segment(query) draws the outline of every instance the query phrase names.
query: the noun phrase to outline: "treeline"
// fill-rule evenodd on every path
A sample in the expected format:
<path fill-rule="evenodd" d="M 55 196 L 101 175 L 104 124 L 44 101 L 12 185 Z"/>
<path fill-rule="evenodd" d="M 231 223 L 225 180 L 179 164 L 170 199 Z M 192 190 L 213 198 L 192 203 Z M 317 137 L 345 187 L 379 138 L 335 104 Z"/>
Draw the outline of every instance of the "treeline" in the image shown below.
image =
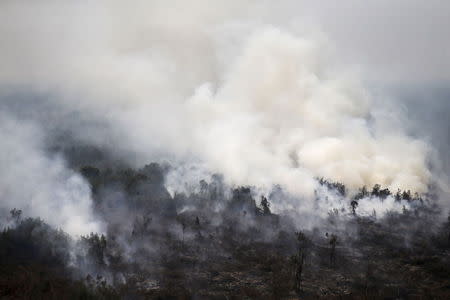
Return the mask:
<path fill-rule="evenodd" d="M 375 184 L 370 190 L 365 186 L 359 189 L 357 193 L 353 196 L 353 200 L 360 200 L 364 198 L 370 197 L 374 197 L 379 198 L 383 200 L 390 196 L 394 196 L 395 200 L 398 201 L 404 200 L 407 201 L 423 201 L 422 197 L 416 192 L 414 194 L 409 190 L 404 190 L 398 189 L 395 194 L 387 188 L 382 189 L 380 184 Z M 320 185 L 327 187 L 330 190 L 336 190 L 340 195 L 345 197 L 347 194 L 347 188 L 343 183 L 330 181 L 322 177 L 317 179 Z"/>
<path fill-rule="evenodd" d="M 9 227 L 3 229 L 0 234 L 0 298 L 9 299 L 119 299 L 118 295 L 113 288 L 108 286 L 103 278 L 99 277 L 90 281 L 77 269 L 71 266 L 73 262 L 72 254 L 75 248 L 73 240 L 61 230 L 55 229 L 38 218 L 22 218 L 20 210 L 14 209 L 10 211 L 12 222 Z M 90 236 L 81 238 L 88 244 L 93 245 L 93 237 L 98 235 L 94 234 Z M 89 253 L 89 258 L 94 257 L 93 253 Z"/>
<path fill-rule="evenodd" d="M 9 221 L 10 227 L 3 229 L 0 238 L 0 297 L 19 298 L 31 295 L 43 299 L 150 299 L 185 298 L 221 299 L 228 297 L 265 299 L 339 297 L 347 295 L 371 297 L 379 296 L 392 297 L 398 295 L 400 289 L 410 294 L 423 295 L 422 287 L 411 285 L 406 275 L 424 279 L 424 285 L 443 284 L 450 275 L 446 270 L 449 261 L 444 254 L 450 247 L 450 220 L 442 225 L 435 222 L 436 213 L 421 206 L 422 214 L 393 213 L 376 220 L 366 217 L 341 218 L 338 214 L 329 219 L 313 220 L 311 229 L 299 228 L 299 223 L 307 224 L 308 220 L 297 220 L 305 217 L 273 214 L 271 204 L 273 194 L 256 199 L 251 187 L 228 188 L 220 175 L 212 176 L 210 182 L 200 181 L 197 188 L 188 194 L 178 193 L 172 196 L 165 187 L 164 181 L 170 166 L 153 163 L 139 169 L 81 167 L 81 173 L 92 186 L 95 213 L 106 225 L 106 233 L 94 233 L 75 239 L 37 219 L 23 218 L 21 210 L 11 209 Z M 354 214 L 359 201 L 369 197 L 384 199 L 391 196 L 398 201 L 422 200 L 407 191 L 399 191 L 394 194 L 378 185 L 371 189 L 361 188 L 356 195 L 350 197 L 345 185 L 319 178 L 319 184 L 345 198 L 353 208 Z M 410 265 L 418 266 L 422 273 L 416 274 L 406 268 Z M 438 289 L 428 295 L 441 296 L 446 294 Z M 403 268 L 404 275 L 395 273 L 396 268 Z M 339 285 L 334 278 L 344 278 Z M 397 290 L 391 289 L 395 282 Z M 389 271 L 391 265 L 397 266 Z"/>

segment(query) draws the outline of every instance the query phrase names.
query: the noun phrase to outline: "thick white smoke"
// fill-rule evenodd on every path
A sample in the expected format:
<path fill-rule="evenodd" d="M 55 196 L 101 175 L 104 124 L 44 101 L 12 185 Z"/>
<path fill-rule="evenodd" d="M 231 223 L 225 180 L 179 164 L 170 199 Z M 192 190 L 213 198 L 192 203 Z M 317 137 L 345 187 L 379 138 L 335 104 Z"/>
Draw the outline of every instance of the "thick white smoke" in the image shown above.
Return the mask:
<path fill-rule="evenodd" d="M 6 88 L 51 92 L 56 103 L 66 111 L 76 110 L 84 116 L 108 125 L 106 129 L 87 131 L 71 127 L 72 133 L 79 139 L 108 148 L 126 157 L 131 164 L 142 165 L 161 156 L 183 160 L 200 161 L 209 171 L 223 173 L 226 181 L 233 184 L 249 184 L 269 189 L 273 184 L 279 184 L 293 194 L 311 199 L 316 186 L 315 177 L 323 177 L 342 182 L 352 188 L 378 183 L 394 190 L 398 188 L 426 192 L 431 176 L 427 166 L 427 145 L 406 135 L 400 127 L 392 126 L 391 117 L 373 104 L 371 97 L 358 80 L 333 63 L 328 43 L 320 36 L 298 27 L 299 22 L 281 21 L 278 26 L 266 24 L 282 17 L 268 3 L 232 1 L 212 3 L 208 1 L 138 1 L 130 6 L 118 2 L 26 1 L 6 1 L 0 4 L 0 82 Z M 79 177 L 66 170 L 62 161 L 49 158 L 25 138 L 25 143 L 10 143 L 10 153 L 23 146 L 31 150 L 18 157 L 6 156 L 3 166 L 10 165 L 27 177 L 50 169 L 30 191 L 38 191 L 55 186 L 68 200 L 58 207 L 65 212 L 76 210 L 75 197 L 80 201 L 79 220 L 89 224 L 89 191 Z M 38 210 L 40 201 L 57 197 L 42 191 L 39 197 L 16 196 Z M 77 233 L 76 226 L 62 213 L 55 223 L 66 224 L 65 229 Z M 22 177 L 18 176 L 3 184 L 3 189 L 17 189 Z M 14 133 L 2 132 L 2 138 L 8 140 L 20 135 L 20 128 Z M 51 204 L 48 213 L 36 210 L 36 215 L 51 216 Z M 35 173 L 26 173 L 30 163 Z"/>
<path fill-rule="evenodd" d="M 22 210 L 26 216 L 40 217 L 50 224 L 62 229 L 72 235 L 78 235 L 102 231 L 101 224 L 94 220 L 91 209 L 91 193 L 89 185 L 81 176 L 66 168 L 63 159 L 59 157 L 48 157 L 44 150 L 43 137 L 37 125 L 18 120 L 14 120 L 3 114 L 0 114 L 0 136 L 2 140 L 2 146 L 0 152 L 0 209 L 5 210 L 2 214 L 9 213 L 8 210 L 14 208 Z"/>
<path fill-rule="evenodd" d="M 214 93 L 209 86 L 200 87 L 190 101 L 190 112 L 193 117 L 196 151 L 216 168 L 240 184 L 269 185 L 276 183 L 283 184 L 291 193 L 311 195 L 313 191 L 314 177 L 323 177 L 342 182 L 352 188 L 371 186 L 377 183 L 395 190 L 399 188 L 425 192 L 430 175 L 426 165 L 427 148 L 425 144 L 409 138 L 398 128 L 382 128 L 371 113 L 371 102 L 364 89 L 356 82 L 330 68 L 330 63 L 323 60 L 320 47 L 313 41 L 302 39 L 273 28 L 258 32 L 250 37 L 245 47 L 228 72 L 224 84 Z"/>

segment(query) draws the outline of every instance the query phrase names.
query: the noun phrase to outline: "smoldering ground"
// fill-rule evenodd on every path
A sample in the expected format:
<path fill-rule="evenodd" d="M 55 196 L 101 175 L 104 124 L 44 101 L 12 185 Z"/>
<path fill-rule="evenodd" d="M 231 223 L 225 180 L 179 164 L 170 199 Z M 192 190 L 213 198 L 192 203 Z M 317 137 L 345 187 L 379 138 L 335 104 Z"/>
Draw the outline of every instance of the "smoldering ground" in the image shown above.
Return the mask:
<path fill-rule="evenodd" d="M 363 22 L 355 14 L 344 23 L 342 16 L 352 12 L 344 3 L 330 19 L 327 12 L 335 6 L 327 3 L 323 7 L 301 2 L 232 2 L 214 4 L 204 1 L 180 2 L 138 1 L 132 5 L 102 1 L 94 3 L 5 1 L 0 6 L 0 31 L 3 41 L 0 47 L 0 131 L 3 142 L 0 169 L 0 194 L 5 226 L 12 226 L 9 211 L 14 208 L 22 210 L 24 216 L 39 217 L 49 224 L 68 232 L 74 240 L 91 232 L 100 233 L 82 238 L 70 260 L 82 273 L 101 274 L 111 282 L 122 283 L 142 274 L 162 283 L 160 268 L 169 270 L 174 257 L 187 260 L 198 271 L 213 258 L 211 251 L 221 263 L 236 254 L 233 247 L 246 245 L 250 250 L 281 247 L 281 254 L 293 253 L 296 241 L 288 237 L 301 228 L 318 244 L 328 243 L 323 233 L 337 234 L 346 246 L 356 244 L 360 235 L 352 236 L 367 220 L 375 233 L 392 234 L 384 227 L 389 219 L 407 232 L 405 241 L 394 234 L 393 248 L 409 249 L 417 228 L 426 224 L 430 236 L 440 236 L 441 222 L 430 225 L 429 216 L 445 221 L 448 198 L 446 123 L 434 111 L 448 112 L 446 93 L 431 93 L 422 100 L 411 101 L 407 87 L 422 82 L 449 80 L 441 50 L 449 44 L 438 35 L 446 26 L 433 27 L 428 23 L 432 19 L 443 26 L 448 21 L 435 4 L 418 4 L 415 10 L 403 3 L 390 6 L 385 1 L 369 5 L 374 13 Z M 385 25 L 394 28 L 381 35 L 374 19 L 388 10 L 397 15 L 417 33 L 414 39 L 404 34 L 405 27 L 389 16 Z M 418 59 L 423 53 L 410 45 L 424 46 L 425 42 L 436 46 L 423 48 L 429 58 L 425 63 Z M 271 214 L 265 214 L 259 203 L 261 196 L 269 198 Z M 342 34 L 354 23 L 360 25 L 350 40 Z M 391 67 L 391 47 L 399 48 L 395 67 Z M 412 18 L 418 11 L 429 12 L 421 18 Z M 380 47 L 380 55 L 374 54 L 374 43 Z M 203 245 L 195 257 L 195 244 Z M 360 29 L 366 38 L 355 38 Z M 420 216 L 416 226 L 411 215 Z M 263 248 L 248 246 L 262 242 Z M 196 278 L 191 286 L 202 285 Z M 406 5 L 411 14 L 404 17 Z M 319 246 L 314 257 L 321 257 Z M 356 213 L 351 203 L 356 199 Z M 388 84 L 400 88 L 387 89 Z"/>
<path fill-rule="evenodd" d="M 216 175 L 195 185 L 188 185 L 185 193 L 169 194 L 164 180 L 171 171 L 171 166 L 153 163 L 140 169 L 82 167 L 80 173 L 89 182 L 93 193 L 93 212 L 99 222 L 106 225 L 105 235 L 93 234 L 82 237 L 77 241 L 34 219 L 21 219 L 15 210 L 11 212 L 11 227 L 3 232 L 0 240 L 6 265 L 8 259 L 26 267 L 31 263 L 47 264 L 51 270 L 41 271 L 41 278 L 55 275 L 51 268 L 65 272 L 70 280 L 81 280 L 81 287 L 69 285 L 39 292 L 47 295 L 70 294 L 76 296 L 81 288 L 98 297 L 134 298 L 183 297 L 205 298 L 230 296 L 276 298 L 291 297 L 295 292 L 303 297 L 367 295 L 382 297 L 397 295 L 426 294 L 443 298 L 446 292 L 441 286 L 448 278 L 446 274 L 449 224 L 438 221 L 440 213 L 432 198 L 418 198 L 407 191 L 394 193 L 380 187 L 362 189 L 354 196 L 347 195 L 345 185 L 318 179 L 314 209 L 285 211 L 275 214 L 270 209 L 275 202 L 301 203 L 306 199 L 294 198 L 277 187 L 266 197 L 258 198 L 259 190 L 246 187 L 231 188 L 225 184 L 222 177 Z M 20 287 L 39 288 L 27 283 L 13 281 L 2 285 L 17 293 Z M 410 282 L 410 276 L 420 279 L 420 284 Z M 54 279 L 48 279 L 51 287 Z M 32 278 L 34 271 L 28 271 Z"/>

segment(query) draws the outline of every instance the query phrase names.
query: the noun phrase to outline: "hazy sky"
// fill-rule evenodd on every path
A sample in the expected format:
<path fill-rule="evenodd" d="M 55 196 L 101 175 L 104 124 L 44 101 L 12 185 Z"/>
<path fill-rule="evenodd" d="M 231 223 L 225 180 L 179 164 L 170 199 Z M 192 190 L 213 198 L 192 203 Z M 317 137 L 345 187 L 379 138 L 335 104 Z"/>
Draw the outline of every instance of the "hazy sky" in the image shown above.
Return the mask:
<path fill-rule="evenodd" d="M 341 58 L 351 63 L 358 64 L 364 67 L 370 79 L 377 81 L 398 81 L 402 82 L 415 81 L 448 82 L 450 78 L 450 2 L 442 0 L 423 1 L 419 0 L 370 0 L 366 1 L 350 0 L 343 1 L 303 1 L 299 6 L 298 1 L 293 1 L 291 13 L 309 19 L 325 32 L 334 43 Z"/>
<path fill-rule="evenodd" d="M 133 17 L 157 18 L 162 22 L 178 24 L 185 23 L 188 31 L 195 18 L 207 20 L 206 24 L 219 23 L 232 17 L 279 24 L 297 22 L 306 27 L 311 26 L 314 30 L 321 31 L 332 41 L 340 59 L 344 62 L 364 69 L 364 74 L 369 80 L 407 83 L 412 82 L 450 82 L 450 2 L 443 0 L 374 0 L 360 1 L 356 0 L 332 1 L 224 1 L 176 1 L 127 1 L 126 5 L 118 1 L 76 1 L 77 5 L 70 1 L 15 1 L 5 0 L 0 3 L 0 31 L 3 41 L 0 45 L 0 65 L 11 56 L 4 54 L 22 47 L 38 51 L 42 46 L 38 45 L 40 35 L 45 34 L 35 22 L 47 22 L 53 25 L 46 30 L 52 30 L 56 33 L 78 33 L 73 28 L 78 21 L 78 28 L 86 27 L 85 21 L 98 18 L 100 25 L 104 18 L 112 17 L 126 23 L 134 23 Z M 15 34 L 26 35 L 19 37 L 9 36 Z M 78 40 L 84 38 L 77 35 Z M 67 37 L 61 36 L 62 41 Z"/>

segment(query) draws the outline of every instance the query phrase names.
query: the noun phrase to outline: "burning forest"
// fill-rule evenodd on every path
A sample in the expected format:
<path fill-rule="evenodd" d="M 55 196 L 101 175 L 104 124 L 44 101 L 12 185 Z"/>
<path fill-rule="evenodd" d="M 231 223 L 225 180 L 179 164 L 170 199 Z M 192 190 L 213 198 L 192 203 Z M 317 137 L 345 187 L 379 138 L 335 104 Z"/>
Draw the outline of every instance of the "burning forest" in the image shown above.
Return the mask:
<path fill-rule="evenodd" d="M 365 5 L 350 1 L 316 4 L 306 1 L 132 1 L 128 4 L 117 1 L 80 2 L 47 0 L 34 2 L 2 1 L 0 12 L 0 299 L 446 299 L 450 298 L 449 127 L 450 100 L 448 54 L 449 5 L 440 3 L 369 1 Z"/>

